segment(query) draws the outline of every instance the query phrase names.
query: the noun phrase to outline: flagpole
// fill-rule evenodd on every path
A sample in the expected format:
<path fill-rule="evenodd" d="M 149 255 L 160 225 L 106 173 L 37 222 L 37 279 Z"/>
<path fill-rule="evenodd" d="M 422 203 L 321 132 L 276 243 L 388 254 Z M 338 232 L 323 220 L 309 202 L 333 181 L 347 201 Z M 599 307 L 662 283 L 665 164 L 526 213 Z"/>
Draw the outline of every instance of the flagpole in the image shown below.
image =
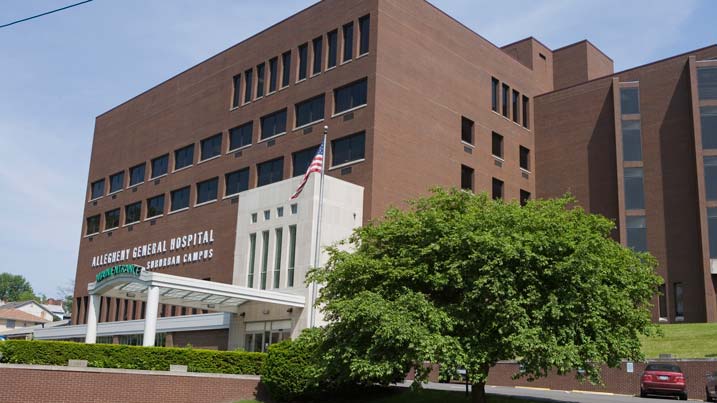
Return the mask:
<path fill-rule="evenodd" d="M 321 167 L 321 172 L 319 190 L 319 201 L 317 215 L 316 240 L 315 246 L 313 267 L 318 268 L 320 264 L 320 254 L 321 244 L 320 240 L 323 203 L 324 181 L 326 161 L 326 152 L 327 146 L 326 142 L 327 138 L 328 126 L 324 126 L 323 138 L 322 142 L 323 146 L 323 159 Z M 317 297 L 317 285 L 314 281 L 310 286 L 310 300 L 309 327 L 314 328 L 316 325 L 316 320 L 315 305 Z"/>

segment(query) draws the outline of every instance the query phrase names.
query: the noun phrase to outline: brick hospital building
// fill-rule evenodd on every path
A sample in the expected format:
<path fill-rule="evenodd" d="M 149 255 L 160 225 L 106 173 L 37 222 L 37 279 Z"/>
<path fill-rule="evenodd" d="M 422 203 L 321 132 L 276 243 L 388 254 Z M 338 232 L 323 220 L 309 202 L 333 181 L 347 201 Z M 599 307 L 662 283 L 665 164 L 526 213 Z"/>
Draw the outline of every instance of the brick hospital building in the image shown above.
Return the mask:
<path fill-rule="evenodd" d="M 343 238 L 356 226 L 381 217 L 387 208 L 427 193 L 433 186 L 458 187 L 518 202 L 572 193 L 588 211 L 605 215 L 616 222 L 615 240 L 639 250 L 649 250 L 659 261 L 659 273 L 665 280 L 662 297 L 655 296 L 654 321 L 717 321 L 717 79 L 717 46 L 710 46 L 615 74 L 612 59 L 586 40 L 552 50 L 533 37 L 498 47 L 423 0 L 324 0 L 193 67 L 97 117 L 91 157 L 76 278 L 73 326 L 36 332 L 35 338 L 80 339 L 116 343 L 182 345 L 223 349 L 241 347 L 257 352 L 309 325 L 310 288 L 302 280 L 314 246 Z M 288 200 L 321 142 L 324 125 L 328 127 L 326 207 L 321 241 L 313 238 L 318 182 L 311 181 L 296 203 Z M 144 269 L 128 272 L 127 265 Z"/>

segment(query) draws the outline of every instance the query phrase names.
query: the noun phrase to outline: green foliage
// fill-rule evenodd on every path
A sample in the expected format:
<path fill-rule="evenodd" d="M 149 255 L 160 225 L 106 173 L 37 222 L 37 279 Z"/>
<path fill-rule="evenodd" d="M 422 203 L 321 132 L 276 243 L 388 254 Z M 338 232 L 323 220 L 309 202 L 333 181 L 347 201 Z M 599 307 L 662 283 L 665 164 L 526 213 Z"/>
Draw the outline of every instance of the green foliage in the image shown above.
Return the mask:
<path fill-rule="evenodd" d="M 647 253 L 637 253 L 620 245 L 610 237 L 615 224 L 601 216 L 588 214 L 575 206 L 572 198 L 532 201 L 523 207 L 462 191 L 436 189 L 431 196 L 413 201 L 408 211 L 389 210 L 383 220 L 357 229 L 348 241 L 329 250 L 329 264 L 310 273 L 309 280 L 324 283 L 319 301 L 329 322 L 324 345 L 329 371 L 357 381 L 385 384 L 400 379 L 410 367 L 426 362 L 438 362 L 450 372 L 457 367 L 467 368 L 471 383 L 482 385 L 496 361 L 519 358 L 528 378 L 544 376 L 551 368 L 561 374 L 582 367 L 588 380 L 599 382 L 599 363 L 617 366 L 622 359 L 641 360 L 639 336 L 655 331 L 650 319 L 650 301 L 661 279 L 653 273 L 657 262 Z"/>
<path fill-rule="evenodd" d="M 262 353 L 232 352 L 177 348 L 149 347 L 103 344 L 90 344 L 67 342 L 9 340 L 0 343 L 0 363 L 48 365 L 67 365 L 68 360 L 87 360 L 90 367 L 153 370 L 169 370 L 169 365 L 187 365 L 190 372 L 238 374 L 259 374 L 266 355 Z"/>
<path fill-rule="evenodd" d="M 0 273 L 0 300 L 8 302 L 18 301 L 35 300 L 37 299 L 31 286 L 27 280 L 22 275 L 15 275 L 8 273 Z"/>
<path fill-rule="evenodd" d="M 320 347 L 324 338 L 323 330 L 318 328 L 304 330 L 296 340 L 287 340 L 270 346 L 262 372 L 262 382 L 267 388 L 272 398 L 277 401 L 293 401 L 300 398 L 308 398 L 314 396 L 321 391 L 321 383 L 324 378 L 325 371 L 320 354 Z"/>

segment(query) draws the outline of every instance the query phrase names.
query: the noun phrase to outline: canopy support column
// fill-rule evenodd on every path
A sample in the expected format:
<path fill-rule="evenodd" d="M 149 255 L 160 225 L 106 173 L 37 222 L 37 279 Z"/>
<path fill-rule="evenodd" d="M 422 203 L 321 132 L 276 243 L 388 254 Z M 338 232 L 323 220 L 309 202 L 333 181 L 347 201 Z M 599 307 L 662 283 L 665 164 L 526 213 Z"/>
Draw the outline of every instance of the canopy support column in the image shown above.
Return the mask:
<path fill-rule="evenodd" d="M 86 336 L 85 343 L 90 344 L 95 344 L 96 342 L 98 321 L 99 321 L 100 309 L 100 296 L 91 294 L 89 296 L 89 303 L 87 307 L 87 315 Z"/>
<path fill-rule="evenodd" d="M 145 319 L 143 341 L 143 346 L 148 347 L 154 346 L 155 342 L 159 300 L 159 294 L 160 288 L 157 286 L 150 286 L 148 289 L 145 313 Z"/>

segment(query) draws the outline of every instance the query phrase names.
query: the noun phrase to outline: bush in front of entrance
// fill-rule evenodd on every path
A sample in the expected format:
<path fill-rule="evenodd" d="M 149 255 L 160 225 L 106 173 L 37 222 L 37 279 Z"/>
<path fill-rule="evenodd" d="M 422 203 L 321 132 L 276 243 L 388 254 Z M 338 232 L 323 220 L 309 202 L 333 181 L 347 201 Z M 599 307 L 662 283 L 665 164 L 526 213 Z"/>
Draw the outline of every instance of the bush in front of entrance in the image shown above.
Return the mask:
<path fill-rule="evenodd" d="M 186 365 L 191 372 L 259 375 L 267 354 L 229 351 L 219 351 L 183 348 L 147 347 L 105 344 L 89 344 L 69 342 L 9 340 L 0 342 L 0 363 L 47 365 L 67 366 L 69 360 L 87 360 L 90 367 L 150 370 L 169 370 L 170 365 Z"/>

